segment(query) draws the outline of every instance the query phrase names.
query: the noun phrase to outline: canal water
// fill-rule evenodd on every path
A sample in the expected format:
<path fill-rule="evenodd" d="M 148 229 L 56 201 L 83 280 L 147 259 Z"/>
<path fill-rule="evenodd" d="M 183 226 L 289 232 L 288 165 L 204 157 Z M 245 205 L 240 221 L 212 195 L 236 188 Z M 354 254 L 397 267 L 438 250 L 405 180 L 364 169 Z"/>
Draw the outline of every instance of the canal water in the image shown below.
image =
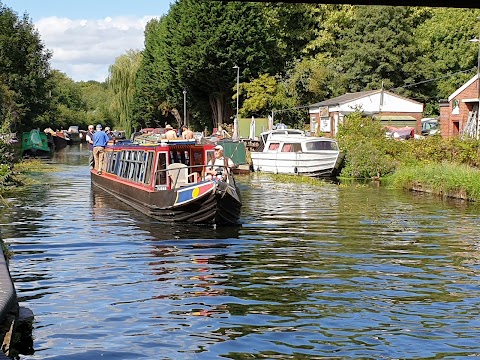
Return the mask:
<path fill-rule="evenodd" d="M 373 186 L 349 186 L 325 183 L 311 185 L 275 183 L 257 174 L 238 176 L 244 207 L 239 227 L 209 228 L 158 223 L 91 187 L 86 149 L 74 147 L 59 151 L 47 164 L 58 165 L 59 171 L 39 175 L 39 183 L 8 198 L 11 204 L 0 209 L 1 235 L 14 254 L 9 265 L 21 305 L 35 314 L 33 355 L 21 355 L 20 359 L 298 359 L 459 359 L 480 356 L 480 265 L 479 247 L 480 211 L 477 206 Z"/>

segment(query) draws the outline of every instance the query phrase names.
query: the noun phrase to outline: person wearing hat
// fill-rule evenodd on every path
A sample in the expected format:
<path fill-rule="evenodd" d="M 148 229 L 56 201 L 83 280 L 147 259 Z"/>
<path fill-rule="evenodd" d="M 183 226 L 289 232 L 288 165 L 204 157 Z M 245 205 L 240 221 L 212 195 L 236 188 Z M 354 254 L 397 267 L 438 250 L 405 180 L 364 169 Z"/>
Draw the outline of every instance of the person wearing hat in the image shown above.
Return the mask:
<path fill-rule="evenodd" d="M 102 125 L 98 124 L 96 127 L 96 131 L 93 135 L 93 151 L 95 167 L 97 174 L 102 174 L 103 161 L 105 150 L 107 144 L 110 139 L 106 133 L 102 131 Z"/>
<path fill-rule="evenodd" d="M 177 139 L 177 136 L 175 131 L 171 125 L 167 124 L 165 127 L 165 138 L 168 140 L 173 140 Z"/>
<path fill-rule="evenodd" d="M 88 130 L 86 134 L 86 141 L 88 145 L 89 155 L 89 163 L 90 169 L 91 171 L 94 167 L 93 145 L 94 126 L 92 125 L 88 125 Z"/>
<path fill-rule="evenodd" d="M 105 127 L 105 132 L 109 138 L 110 140 L 114 140 L 114 136 L 112 131 L 111 131 L 110 127 Z"/>
<path fill-rule="evenodd" d="M 225 175 L 224 172 L 230 173 L 231 169 L 235 166 L 233 162 L 230 158 L 224 156 L 224 148 L 220 145 L 216 145 L 214 148 L 214 159 L 210 160 L 205 171 L 205 179 L 210 180 L 214 178 L 214 177 L 221 178 Z"/>

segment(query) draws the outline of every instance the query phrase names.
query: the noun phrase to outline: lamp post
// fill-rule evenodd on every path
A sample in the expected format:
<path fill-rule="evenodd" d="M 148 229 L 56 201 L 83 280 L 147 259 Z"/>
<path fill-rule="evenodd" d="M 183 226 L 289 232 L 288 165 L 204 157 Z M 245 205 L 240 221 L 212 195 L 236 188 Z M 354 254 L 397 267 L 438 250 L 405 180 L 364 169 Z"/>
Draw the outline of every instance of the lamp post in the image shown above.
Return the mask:
<path fill-rule="evenodd" d="M 184 99 L 184 112 L 183 116 L 184 114 L 183 125 L 186 126 L 187 126 L 186 117 L 186 111 L 187 113 L 186 104 L 186 96 L 187 92 L 185 88 L 183 91 Z"/>
<path fill-rule="evenodd" d="M 232 68 L 237 69 L 237 90 L 236 107 L 236 118 L 238 122 L 239 103 L 239 70 L 240 70 L 239 66 L 236 65 Z"/>

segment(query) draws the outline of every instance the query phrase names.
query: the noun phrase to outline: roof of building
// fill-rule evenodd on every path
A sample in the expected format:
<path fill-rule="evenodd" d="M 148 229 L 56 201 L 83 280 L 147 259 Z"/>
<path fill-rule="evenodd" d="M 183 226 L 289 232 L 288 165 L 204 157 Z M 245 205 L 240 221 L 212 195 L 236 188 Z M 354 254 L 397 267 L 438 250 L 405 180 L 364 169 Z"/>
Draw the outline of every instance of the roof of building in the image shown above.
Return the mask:
<path fill-rule="evenodd" d="M 453 99 L 462 92 L 469 86 L 474 82 L 478 79 L 477 78 L 478 74 L 475 74 L 474 76 L 460 87 L 448 97 L 448 101 L 450 101 Z"/>
<path fill-rule="evenodd" d="M 321 102 L 310 105 L 308 107 L 312 107 L 334 106 L 354 101 L 360 99 L 382 92 L 382 89 L 378 89 L 376 90 L 371 90 L 352 93 L 347 93 L 337 97 L 325 100 Z M 383 90 L 384 94 L 389 94 L 389 95 L 404 99 L 411 102 L 420 103 L 416 101 L 402 96 L 386 90 Z"/>

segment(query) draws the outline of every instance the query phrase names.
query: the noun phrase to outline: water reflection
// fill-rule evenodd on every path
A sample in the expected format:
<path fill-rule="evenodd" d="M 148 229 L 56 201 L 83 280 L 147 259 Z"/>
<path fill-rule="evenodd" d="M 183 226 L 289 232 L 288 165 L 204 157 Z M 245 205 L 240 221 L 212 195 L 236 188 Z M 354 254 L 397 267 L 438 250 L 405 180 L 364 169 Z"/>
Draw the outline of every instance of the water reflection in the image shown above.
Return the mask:
<path fill-rule="evenodd" d="M 90 185 L 87 153 L 75 150 L 66 151 L 62 171 L 46 175 L 44 184 L 12 197 L 13 206 L 1 209 L 2 236 L 15 252 L 11 267 L 20 301 L 36 313 L 34 353 L 21 359 L 232 359 L 261 358 L 273 359 L 366 358 L 460 358 L 480 353 L 477 337 L 480 330 L 477 318 L 480 302 L 478 240 L 479 212 L 476 206 L 369 186 L 350 187 L 321 183 L 317 185 L 281 184 L 255 174 L 239 177 L 244 205 L 241 226 L 212 228 L 158 223 Z"/>

